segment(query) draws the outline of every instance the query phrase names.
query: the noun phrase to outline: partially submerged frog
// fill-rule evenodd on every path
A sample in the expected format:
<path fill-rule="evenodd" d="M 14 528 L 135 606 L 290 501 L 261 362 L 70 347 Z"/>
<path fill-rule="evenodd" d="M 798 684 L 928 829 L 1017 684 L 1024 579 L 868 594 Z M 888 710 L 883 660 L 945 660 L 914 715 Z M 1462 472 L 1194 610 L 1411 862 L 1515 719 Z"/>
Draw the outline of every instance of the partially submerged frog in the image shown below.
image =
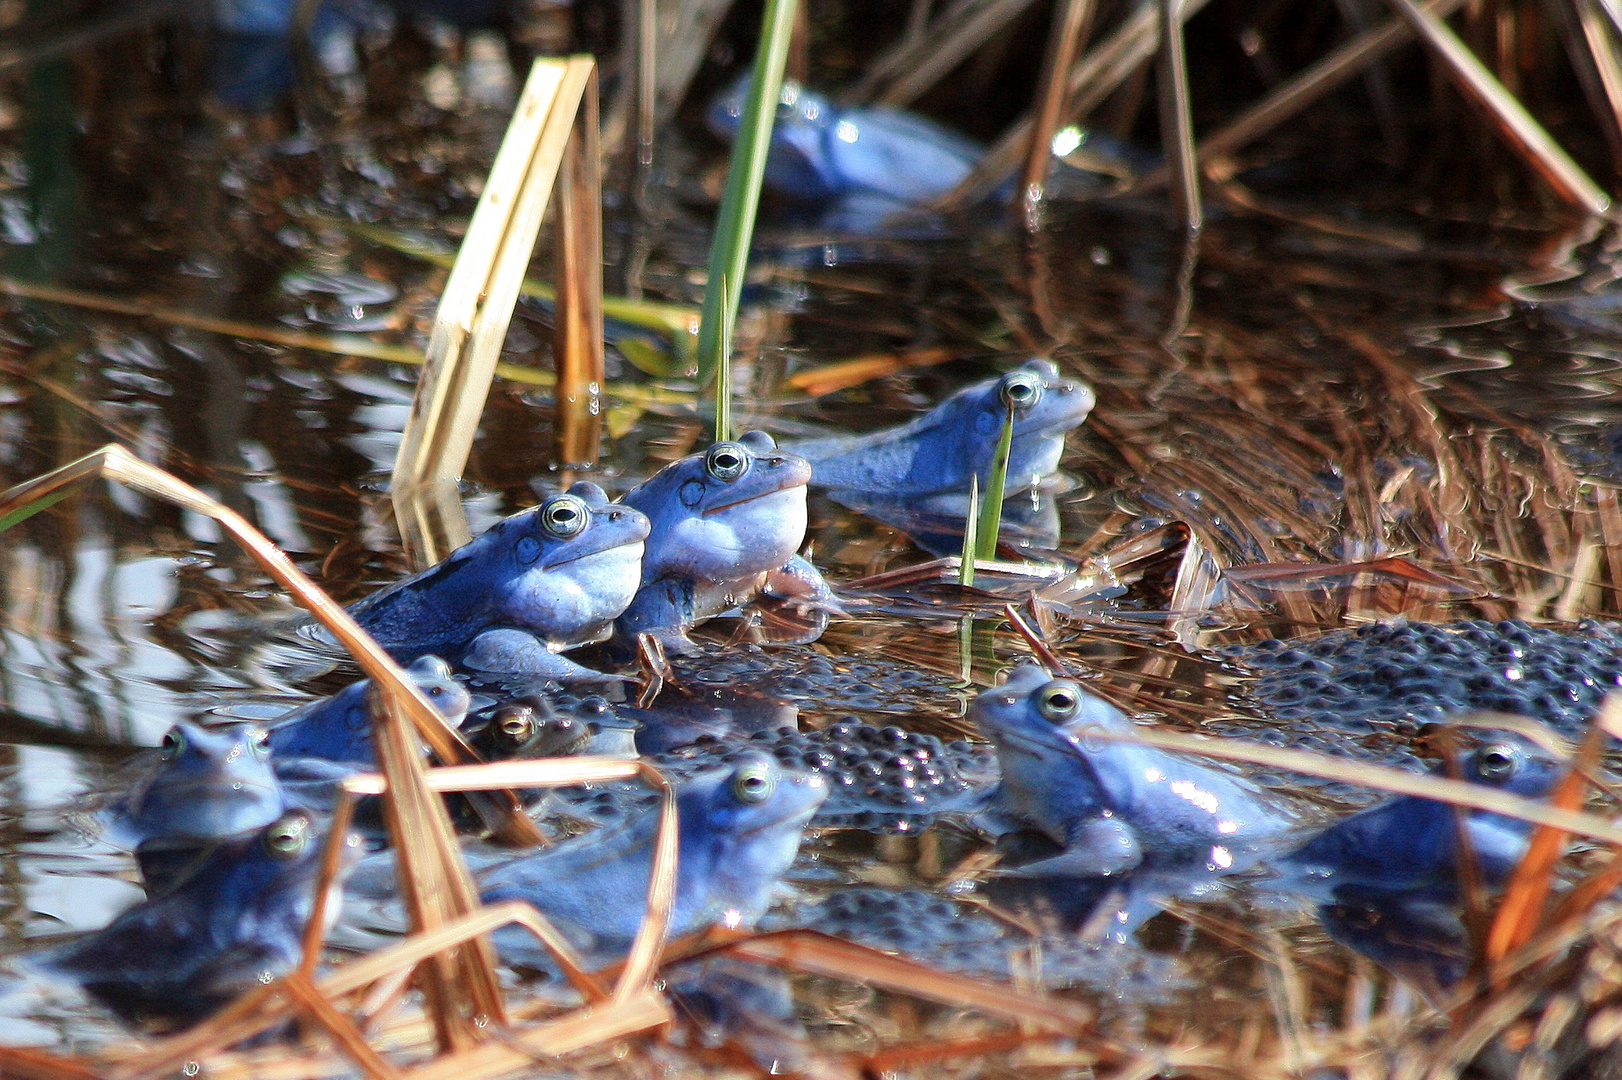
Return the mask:
<path fill-rule="evenodd" d="M 1319 832 L 1279 861 L 1281 867 L 1295 872 L 1289 884 L 1311 895 L 1330 900 L 1366 899 L 1373 894 L 1398 894 L 1452 901 L 1459 895 L 1461 835 L 1467 841 L 1483 882 L 1489 886 L 1504 883 L 1525 854 L 1534 824 L 1480 809 L 1457 809 L 1449 803 L 1403 794 L 1356 813 Z M 1528 740 L 1505 731 L 1489 731 L 1460 763 L 1462 779 L 1534 799 L 1546 797 L 1564 772 L 1561 761 Z"/>
<path fill-rule="evenodd" d="M 978 695 L 969 712 L 997 750 L 1003 779 L 991 799 L 992 810 L 1036 829 L 1066 850 L 1020 869 L 1022 873 L 1079 876 L 1109 876 L 1137 869 L 1224 872 L 1241 868 L 1275 840 L 1292 822 L 1241 778 L 1174 754 L 1125 741 L 1098 739 L 1094 733 L 1131 734 L 1133 725 L 1122 712 L 1068 678 L 1052 678 L 1034 663 L 1017 668 L 1004 683 Z"/>
<path fill-rule="evenodd" d="M 774 889 L 796 855 L 803 829 L 828 793 L 818 778 L 787 772 L 765 754 L 750 754 L 727 767 L 690 777 L 678 789 L 679 846 L 676 886 L 669 931 L 673 938 L 718 922 L 735 928 L 749 928 L 767 909 Z M 652 811 L 539 851 L 489 867 L 477 875 L 483 901 L 524 900 L 538 907 L 591 962 L 614 959 L 629 946 L 643 918 L 659 814 Z M 529 935 L 505 930 L 495 935 L 502 952 L 513 963 L 542 968 L 549 966 L 538 944 Z"/>
<path fill-rule="evenodd" d="M 983 146 L 915 114 L 884 107 L 841 108 L 792 79 L 783 80 L 765 172 L 765 182 L 775 190 L 798 199 L 819 202 L 857 195 L 879 196 L 894 202 L 896 210 L 929 203 L 953 189 L 984 155 Z M 706 117 L 710 129 L 720 138 L 733 139 L 739 127 L 749 81 L 747 77 L 713 102 Z"/>
<path fill-rule="evenodd" d="M 110 808 L 116 836 L 132 846 L 153 841 L 203 842 L 260 828 L 275 820 L 285 810 L 283 794 L 272 766 L 268 733 L 253 723 L 230 723 L 207 727 L 181 722 L 163 737 L 160 765 Z"/>
<path fill-rule="evenodd" d="M 690 653 L 697 650 L 685 633 L 695 624 L 764 594 L 790 596 L 802 606 L 823 611 L 800 641 L 819 637 L 833 595 L 817 570 L 796 552 L 803 542 L 807 522 L 806 485 L 812 471 L 804 459 L 778 449 L 768 433 L 752 430 L 735 441 L 724 441 L 670 464 L 626 494 L 622 502 L 646 515 L 653 524 L 642 562 L 641 586 L 617 623 L 618 631 L 628 643 L 643 631 L 654 634 L 669 652 Z"/>
<path fill-rule="evenodd" d="M 1014 409 L 1014 427 L 1005 487 L 1007 496 L 1040 488 L 1056 473 L 1067 433 L 1085 419 L 1096 401 L 1087 385 L 1061 376 L 1056 366 L 1045 359 L 1032 359 L 1009 373 L 962 389 L 934 409 L 906 425 L 856 437 L 837 437 L 790 444 L 789 448 L 812 463 L 812 483 L 828 488 L 837 498 L 847 494 L 867 496 L 867 501 L 892 499 L 931 511 L 962 513 L 973 476 L 984 489 L 1006 411 Z"/>
<path fill-rule="evenodd" d="M 301 958 L 303 934 L 313 912 L 314 886 L 320 870 L 322 842 L 316 821 L 306 810 L 289 811 L 261 830 L 220 843 L 190 874 L 162 893 L 129 909 L 102 930 L 31 955 L 26 963 L 44 973 L 67 977 L 129 1021 L 181 1027 L 204 1018 L 240 994 L 294 968 Z M 330 916 L 338 912 L 337 896 L 326 907 Z"/>
<path fill-rule="evenodd" d="M 270 750 L 279 758 L 313 758 L 368 767 L 375 761 L 371 744 L 371 723 L 368 699 L 370 680 L 360 680 L 336 694 L 301 707 L 275 721 L 268 740 Z M 459 725 L 468 709 L 470 694 L 452 675 L 449 664 L 435 655 L 420 657 L 407 667 L 407 673 L 435 707 L 453 726 Z"/>
<path fill-rule="evenodd" d="M 602 680 L 607 677 L 554 654 L 574 646 L 600 640 L 611 632 L 614 620 L 637 593 L 648 520 L 635 508 L 609 503 L 601 487 L 582 481 L 529 510 L 508 517 L 430 569 L 388 587 L 350 607 L 351 614 L 399 661 L 405 662 L 430 653 L 485 671 L 519 671 L 569 680 Z"/>

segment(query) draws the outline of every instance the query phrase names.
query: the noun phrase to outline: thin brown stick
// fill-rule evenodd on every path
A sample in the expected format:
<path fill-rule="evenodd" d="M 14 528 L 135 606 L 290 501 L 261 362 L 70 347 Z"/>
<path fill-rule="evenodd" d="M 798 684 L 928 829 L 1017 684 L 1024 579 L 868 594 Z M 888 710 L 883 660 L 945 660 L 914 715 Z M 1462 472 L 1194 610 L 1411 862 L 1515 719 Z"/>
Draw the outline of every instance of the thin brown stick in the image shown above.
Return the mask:
<path fill-rule="evenodd" d="M 283 986 L 304 1011 L 327 1031 L 340 1048 L 373 1080 L 400 1080 L 401 1073 L 368 1044 L 364 1036 L 347 1017 L 317 990 L 301 972 L 293 972 L 284 978 Z"/>
<path fill-rule="evenodd" d="M 1172 207 L 1176 218 L 1189 235 L 1198 235 L 1203 222 L 1199 177 L 1192 125 L 1189 84 L 1183 36 L 1182 0 L 1157 0 L 1160 17 L 1160 46 L 1157 84 L 1161 119 L 1161 142 L 1172 180 Z"/>
<path fill-rule="evenodd" d="M 558 202 L 554 220 L 557 296 L 554 330 L 554 360 L 558 378 L 555 401 L 558 462 L 563 469 L 593 466 L 599 458 L 602 421 L 602 389 L 605 380 L 602 297 L 602 230 L 597 73 L 592 67 L 561 162 Z"/>

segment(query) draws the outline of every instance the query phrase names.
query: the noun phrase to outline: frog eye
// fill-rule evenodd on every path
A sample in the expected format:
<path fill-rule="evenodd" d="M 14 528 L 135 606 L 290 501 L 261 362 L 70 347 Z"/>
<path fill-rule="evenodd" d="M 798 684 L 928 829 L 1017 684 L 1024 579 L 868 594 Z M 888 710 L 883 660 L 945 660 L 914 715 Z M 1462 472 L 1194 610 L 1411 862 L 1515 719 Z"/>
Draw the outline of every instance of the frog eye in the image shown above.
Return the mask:
<path fill-rule="evenodd" d="M 270 735 L 268 731 L 262 728 L 253 728 L 246 739 L 251 753 L 261 759 L 268 759 L 270 755 Z"/>
<path fill-rule="evenodd" d="M 1041 689 L 1037 697 L 1038 711 L 1047 719 L 1055 723 L 1061 723 L 1074 717 L 1078 711 L 1081 703 L 1081 692 L 1074 684 L 1063 681 L 1056 681 Z"/>
<path fill-rule="evenodd" d="M 533 711 L 527 707 L 520 706 L 503 710 L 497 717 L 497 728 L 503 737 L 515 743 L 525 743 L 535 735 L 536 723 Z"/>
<path fill-rule="evenodd" d="M 565 539 L 578 535 L 586 528 L 590 517 L 590 510 L 581 499 L 575 496 L 564 494 L 555 497 L 547 502 L 541 511 L 541 520 L 543 528 L 554 537 Z"/>
<path fill-rule="evenodd" d="M 1522 758 L 1519 748 L 1510 743 L 1495 743 L 1483 747 L 1475 754 L 1475 770 L 1480 779 L 1489 782 L 1498 783 L 1509 779 L 1519 770 Z"/>
<path fill-rule="evenodd" d="M 1005 404 L 1015 410 L 1023 410 L 1034 406 L 1040 399 L 1043 393 L 1043 382 L 1038 375 L 1025 371 L 1016 371 L 1006 376 L 1002 381 L 1000 388 L 1000 396 Z"/>
<path fill-rule="evenodd" d="M 731 442 L 721 442 L 711 447 L 705 456 L 705 467 L 710 475 L 719 480 L 730 482 L 742 476 L 748 468 L 750 461 L 749 451 L 739 444 Z"/>
<path fill-rule="evenodd" d="M 758 804 L 769 798 L 775 787 L 775 777 L 769 765 L 764 762 L 752 762 L 739 767 L 734 777 L 732 787 L 734 796 L 741 802 L 748 804 Z"/>
<path fill-rule="evenodd" d="M 178 728 L 172 728 L 164 737 L 161 744 L 162 760 L 167 761 L 174 761 L 184 752 L 186 745 L 186 739 L 184 733 Z"/>
<path fill-rule="evenodd" d="M 263 837 L 263 842 L 267 852 L 277 857 L 288 858 L 296 857 L 306 849 L 311 839 L 311 820 L 305 813 L 287 815 L 267 827 Z"/>

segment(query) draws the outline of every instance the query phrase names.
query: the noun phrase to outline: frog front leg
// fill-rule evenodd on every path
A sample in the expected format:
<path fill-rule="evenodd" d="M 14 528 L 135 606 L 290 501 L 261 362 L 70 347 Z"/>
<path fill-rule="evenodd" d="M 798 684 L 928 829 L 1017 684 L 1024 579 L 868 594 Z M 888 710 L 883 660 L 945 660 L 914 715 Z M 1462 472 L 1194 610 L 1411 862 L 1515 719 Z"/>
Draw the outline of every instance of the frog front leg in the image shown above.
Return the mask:
<path fill-rule="evenodd" d="M 690 580 L 676 578 L 662 578 L 643 585 L 631 603 L 616 621 L 617 635 L 627 647 L 634 648 L 638 636 L 643 633 L 652 634 L 660 643 L 667 654 L 690 656 L 701 654 L 703 650 L 687 636 L 687 630 L 695 621 L 694 585 Z"/>
<path fill-rule="evenodd" d="M 818 569 L 802 555 L 794 555 L 781 567 L 767 573 L 757 603 L 767 615 L 776 614 L 780 626 L 768 638 L 775 644 L 806 644 L 819 639 L 834 614 L 843 615 L 847 613 Z"/>
<path fill-rule="evenodd" d="M 1078 821 L 1069 830 L 1064 853 L 1016 868 L 1016 873 L 1029 876 L 1107 877 L 1125 873 L 1134 869 L 1143 861 L 1144 854 L 1135 830 L 1118 817 L 1106 813 Z"/>
<path fill-rule="evenodd" d="M 604 673 L 586 667 L 552 651 L 538 637 L 525 631 L 512 628 L 501 628 L 484 632 L 476 638 L 461 660 L 462 666 L 472 670 L 496 673 L 533 675 L 569 683 L 628 681 L 625 676 Z"/>

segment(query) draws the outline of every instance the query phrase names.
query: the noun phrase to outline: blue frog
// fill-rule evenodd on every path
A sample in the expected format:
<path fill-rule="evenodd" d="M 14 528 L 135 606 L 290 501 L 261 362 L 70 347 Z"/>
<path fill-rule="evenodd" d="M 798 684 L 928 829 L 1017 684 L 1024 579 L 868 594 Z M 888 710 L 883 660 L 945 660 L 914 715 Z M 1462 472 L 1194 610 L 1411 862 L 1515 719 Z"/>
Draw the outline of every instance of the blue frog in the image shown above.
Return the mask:
<path fill-rule="evenodd" d="M 371 680 L 360 680 L 332 696 L 309 703 L 276 720 L 268 738 L 269 748 L 278 759 L 311 758 L 369 768 L 374 763 L 368 696 Z M 471 701 L 468 691 L 454 678 L 449 665 L 438 656 L 420 656 L 407 667 L 407 674 L 452 727 L 461 724 Z"/>
<path fill-rule="evenodd" d="M 750 928 L 769 906 L 773 892 L 796 855 L 804 829 L 829 792 L 821 778 L 784 769 L 766 754 L 755 753 L 684 779 L 677 784 L 678 852 L 675 893 L 669 929 L 672 938 L 715 924 Z M 546 848 L 514 856 L 509 849 L 463 846 L 485 904 L 520 899 L 540 909 L 593 967 L 617 960 L 628 949 L 642 922 L 660 815 L 656 799 L 621 820 Z M 403 930 L 403 914 L 398 910 L 395 860 L 390 851 L 365 859 L 350 882 L 351 909 L 344 930 L 362 935 Z M 527 931 L 507 927 L 494 935 L 503 956 L 514 965 L 551 973 L 549 954 Z"/>
<path fill-rule="evenodd" d="M 642 562 L 641 587 L 618 621 L 617 630 L 627 643 L 643 632 L 651 632 L 669 651 L 689 654 L 698 650 L 685 634 L 692 625 L 762 595 L 786 597 L 819 615 L 795 641 L 804 642 L 819 637 L 833 600 L 830 588 L 810 562 L 795 553 L 803 541 L 807 523 L 806 486 L 812 471 L 804 458 L 779 450 L 767 432 L 750 431 L 735 441 L 724 441 L 672 463 L 625 495 L 622 502 L 646 515 L 653 525 Z"/>
<path fill-rule="evenodd" d="M 1280 868 L 1293 872 L 1288 884 L 1310 895 L 1337 902 L 1364 901 L 1383 894 L 1450 902 L 1459 896 L 1461 832 L 1470 849 L 1484 885 L 1501 885 L 1520 862 L 1535 826 L 1526 821 L 1478 809 L 1456 810 L 1450 803 L 1402 794 L 1354 814 L 1317 833 L 1280 860 Z M 1504 731 L 1487 731 L 1460 764 L 1463 779 L 1534 799 L 1547 796 L 1564 771 L 1558 758 L 1524 738 Z"/>
<path fill-rule="evenodd" d="M 1052 678 L 1034 663 L 1017 668 L 1004 683 L 977 696 L 969 713 L 996 748 L 1002 779 L 989 804 L 994 812 L 1034 828 L 1065 848 L 1062 853 L 1022 867 L 1022 873 L 1071 876 L 1110 876 L 1137 870 L 1222 873 L 1243 868 L 1277 840 L 1292 821 L 1250 784 L 1232 774 L 1168 752 L 1127 742 L 1095 738 L 1097 733 L 1130 734 L 1135 727 L 1120 710 L 1066 678 Z"/>
<path fill-rule="evenodd" d="M 583 481 L 535 507 L 506 518 L 428 570 L 390 586 L 350 607 L 351 613 L 397 661 L 404 662 L 432 653 L 479 670 L 521 672 L 574 681 L 601 681 L 607 677 L 555 654 L 570 647 L 603 639 L 637 592 L 649 521 L 634 507 L 611 504 L 599 486 Z"/>
<path fill-rule="evenodd" d="M 1067 433 L 1086 419 L 1096 399 L 1086 384 L 1061 376 L 1056 366 L 1045 359 L 1032 359 L 1007 374 L 964 388 L 924 415 L 904 425 L 856 437 L 835 437 L 788 444 L 787 448 L 811 462 L 813 483 L 826 488 L 841 501 L 873 502 L 889 499 L 906 504 L 917 512 L 964 513 L 972 477 L 978 477 L 984 491 L 1006 411 L 1014 409 L 1014 428 L 1004 492 L 1008 496 L 1044 488 L 1056 474 Z"/>
<path fill-rule="evenodd" d="M 117 917 L 104 929 L 30 955 L 24 963 L 43 973 L 71 979 L 122 1017 L 134 1023 L 164 1027 L 184 1026 L 202 1019 L 242 993 L 294 968 L 301 958 L 303 934 L 313 912 L 314 888 L 321 866 L 321 835 L 316 819 L 306 811 L 294 809 L 257 831 L 221 842 L 183 878 Z M 326 910 L 336 916 L 339 897 L 333 897 Z M 345 850 L 357 850 L 352 839 Z"/>
<path fill-rule="evenodd" d="M 841 108 L 789 78 L 783 82 L 766 167 L 765 182 L 779 192 L 806 201 L 825 201 L 856 195 L 880 197 L 894 202 L 897 209 L 925 204 L 947 193 L 965 177 L 985 153 L 980 144 L 916 115 L 886 107 Z M 714 134 L 730 141 L 739 129 L 749 76 L 712 102 L 705 119 Z"/>
<path fill-rule="evenodd" d="M 681 783 L 677 796 L 679 839 L 676 887 L 669 932 L 672 937 L 693 932 L 717 922 L 735 928 L 750 928 L 768 908 L 772 893 L 797 853 L 803 830 L 828 793 L 817 777 L 787 772 L 766 754 L 749 754 L 725 768 L 708 771 Z M 512 900 L 529 901 L 549 917 L 590 962 L 616 958 L 628 948 L 642 921 L 659 815 L 652 811 L 540 851 L 485 868 L 476 876 L 484 903 Z M 518 965 L 546 967 L 539 944 L 525 934 L 507 930 L 496 935 L 504 956 Z"/>
<path fill-rule="evenodd" d="M 205 727 L 190 723 L 179 723 L 164 736 L 159 765 L 109 808 L 115 837 L 134 846 L 150 842 L 199 843 L 264 827 L 281 815 L 287 806 L 272 764 L 268 732 L 257 724 L 236 722 Z"/>

